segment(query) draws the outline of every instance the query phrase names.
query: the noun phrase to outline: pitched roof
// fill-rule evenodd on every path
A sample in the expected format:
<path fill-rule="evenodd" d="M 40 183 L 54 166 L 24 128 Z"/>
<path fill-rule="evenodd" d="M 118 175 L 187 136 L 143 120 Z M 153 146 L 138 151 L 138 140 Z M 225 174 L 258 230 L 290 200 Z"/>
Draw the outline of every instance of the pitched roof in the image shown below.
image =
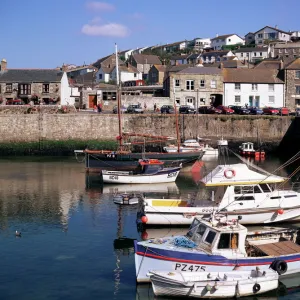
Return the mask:
<path fill-rule="evenodd" d="M 215 74 L 217 75 L 222 73 L 222 72 L 219 68 L 209 67 L 202 67 L 198 66 L 200 67 L 193 67 L 187 68 L 183 70 L 178 72 L 178 74 L 190 74 L 199 75 L 197 74 L 210 75 Z"/>
<path fill-rule="evenodd" d="M 123 65 L 124 66 L 119 66 L 119 71 L 123 72 L 132 73 L 139 73 L 138 69 L 133 66 L 129 64 L 127 65 L 129 66 Z"/>
<path fill-rule="evenodd" d="M 108 74 L 110 74 L 114 68 L 114 66 L 113 66 L 109 68 L 110 67 L 101 66 L 99 70 L 102 69 L 103 73 Z"/>
<path fill-rule="evenodd" d="M 282 84 L 285 82 L 279 78 L 278 75 L 279 71 L 278 70 L 266 69 L 246 69 L 242 68 L 232 69 L 225 68 L 223 70 L 224 82 L 229 83 L 278 83 Z"/>
<path fill-rule="evenodd" d="M 202 53 L 202 57 L 206 57 L 219 56 L 224 56 L 228 54 L 229 52 L 229 50 L 224 50 L 226 51 L 214 51 L 206 52 Z"/>
<path fill-rule="evenodd" d="M 255 66 L 255 69 L 277 69 L 277 70 L 281 68 L 281 61 L 279 60 L 270 60 L 264 59 L 264 60 L 260 62 L 260 63 Z"/>
<path fill-rule="evenodd" d="M 177 42 L 161 45 L 163 46 L 160 47 L 168 47 L 177 45 L 181 45 L 180 44 L 188 41 L 185 40 Z"/>
<path fill-rule="evenodd" d="M 237 34 L 227 34 L 225 35 L 220 35 L 216 37 L 211 39 L 212 41 L 218 39 L 225 39 L 233 35 L 237 35 L 238 36 Z"/>
<path fill-rule="evenodd" d="M 300 58 L 296 58 L 295 60 L 288 64 L 285 68 L 285 69 L 290 70 L 300 70 Z"/>
<path fill-rule="evenodd" d="M 73 81 L 75 84 L 79 84 L 88 85 L 93 84 L 95 81 L 95 73 L 93 72 L 89 72 L 82 75 L 79 75 L 74 78 L 73 77 Z"/>
<path fill-rule="evenodd" d="M 189 55 L 178 55 L 170 57 L 170 60 L 180 60 L 188 58 Z"/>
<path fill-rule="evenodd" d="M 137 64 L 161 64 L 161 62 L 158 56 L 154 55 L 135 54 L 134 54 L 133 53 L 133 58 L 134 58 Z"/>
<path fill-rule="evenodd" d="M 167 72 L 178 72 L 185 69 L 190 67 L 192 65 L 186 64 L 180 64 L 182 65 L 172 66 L 168 66 L 167 68 Z"/>
<path fill-rule="evenodd" d="M 79 66 L 75 68 L 69 69 L 66 70 L 67 73 L 74 72 L 80 70 L 89 69 L 93 68 L 91 69 L 96 69 L 94 65 L 93 67 L 92 63 L 91 65 Z"/>
<path fill-rule="evenodd" d="M 115 54 L 111 54 L 109 55 L 99 59 L 94 63 L 92 65 L 98 68 L 100 68 L 102 62 L 105 61 L 105 60 Z"/>
<path fill-rule="evenodd" d="M 155 68 L 160 72 L 166 72 L 167 70 L 167 66 L 165 65 L 154 65 Z"/>
<path fill-rule="evenodd" d="M 236 53 L 249 52 L 259 52 L 268 51 L 268 47 L 246 47 L 248 48 L 244 47 L 246 48 L 240 48 L 236 50 L 232 51 Z"/>
<path fill-rule="evenodd" d="M 287 32 L 274 27 L 268 26 L 266 26 L 264 27 L 259 30 L 253 33 L 255 34 L 262 30 L 266 28 L 269 28 L 274 30 L 280 32 L 291 35 L 292 33 L 291 32 Z"/>
<path fill-rule="evenodd" d="M 22 82 L 26 83 L 26 82 L 30 83 L 35 82 L 60 82 L 63 74 L 63 72 L 59 70 L 55 69 L 8 69 L 4 71 L 0 71 L 0 82 L 6 82 L 17 83 Z"/>

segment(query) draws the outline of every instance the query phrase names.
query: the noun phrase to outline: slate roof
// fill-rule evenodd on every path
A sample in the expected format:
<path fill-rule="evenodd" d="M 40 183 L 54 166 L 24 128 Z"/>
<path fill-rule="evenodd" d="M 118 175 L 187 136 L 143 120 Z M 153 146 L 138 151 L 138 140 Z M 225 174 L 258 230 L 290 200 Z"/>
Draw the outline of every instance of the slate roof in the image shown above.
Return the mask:
<path fill-rule="evenodd" d="M 160 64 L 161 66 L 161 62 L 158 56 L 154 55 L 135 54 L 134 55 L 133 53 L 133 58 L 134 58 L 137 64 Z"/>
<path fill-rule="evenodd" d="M 220 35 L 217 37 L 211 39 L 211 41 L 219 39 L 225 39 L 231 36 L 235 35 L 239 36 L 236 34 L 227 34 L 225 35 Z"/>
<path fill-rule="evenodd" d="M 73 82 L 76 84 L 90 85 L 95 83 L 95 73 L 93 72 L 88 72 L 88 73 L 81 75 L 79 75 L 74 78 L 73 77 Z"/>
<path fill-rule="evenodd" d="M 0 71 L 0 82 L 21 83 L 44 82 L 61 82 L 61 80 L 63 73 L 62 71 L 55 69 L 8 69 L 4 71 Z"/>
<path fill-rule="evenodd" d="M 176 55 L 178 56 L 174 56 L 170 57 L 170 60 L 181 60 L 186 59 L 190 56 L 188 55 Z"/>
<path fill-rule="evenodd" d="M 224 79 L 222 80 L 226 83 L 264 83 L 266 84 L 271 83 L 275 83 L 284 84 L 284 81 L 279 78 L 278 76 L 279 72 L 278 70 L 266 69 L 245 69 L 241 68 L 235 69 L 230 69 L 226 68 L 222 70 L 223 72 Z"/>
<path fill-rule="evenodd" d="M 182 65 L 173 66 L 169 66 L 168 65 L 167 72 L 178 72 L 190 67 L 192 66 L 188 64 L 180 64 Z"/>
<path fill-rule="evenodd" d="M 264 52 L 268 51 L 268 47 L 249 47 L 245 48 L 240 48 L 236 50 L 232 51 L 236 53 L 249 52 Z"/>
<path fill-rule="evenodd" d="M 219 57 L 227 55 L 229 52 L 229 50 L 225 51 L 214 51 L 206 52 L 202 54 L 202 57 L 206 57 L 221 56 Z"/>
<path fill-rule="evenodd" d="M 114 66 L 109 68 L 104 66 L 100 67 L 101 70 L 102 68 L 103 73 L 108 74 L 110 74 L 114 68 Z"/>
<path fill-rule="evenodd" d="M 255 34 L 266 28 L 269 28 L 279 32 L 291 35 L 293 33 L 285 31 L 284 31 L 274 27 L 268 26 L 266 26 L 262 28 L 254 33 Z"/>
<path fill-rule="evenodd" d="M 204 75 L 217 75 L 222 74 L 222 70 L 218 68 L 210 67 L 190 67 L 178 72 L 178 74 L 192 74 L 199 75 L 197 74 Z"/>
<path fill-rule="evenodd" d="M 285 68 L 285 69 L 290 70 L 300 70 L 300 58 L 296 58 L 295 60 L 288 64 Z"/>
<path fill-rule="evenodd" d="M 126 66 L 126 65 L 122 66 L 119 66 L 119 71 L 131 73 L 139 73 L 138 69 L 131 65 Z"/>
<path fill-rule="evenodd" d="M 281 68 L 281 61 L 279 60 L 268 60 L 264 59 L 264 60 L 260 62 L 260 63 L 255 66 L 255 69 L 277 69 L 277 70 Z"/>

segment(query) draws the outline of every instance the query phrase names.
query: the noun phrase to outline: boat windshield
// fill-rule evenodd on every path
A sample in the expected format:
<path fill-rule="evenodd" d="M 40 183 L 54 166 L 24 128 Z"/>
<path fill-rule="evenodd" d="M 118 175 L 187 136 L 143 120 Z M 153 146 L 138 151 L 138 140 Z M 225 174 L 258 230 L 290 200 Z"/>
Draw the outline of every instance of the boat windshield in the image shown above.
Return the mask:
<path fill-rule="evenodd" d="M 201 240 L 207 228 L 204 224 L 202 224 L 197 220 L 195 219 L 190 228 L 187 234 L 187 238 L 188 237 L 193 241 L 198 244 Z"/>
<path fill-rule="evenodd" d="M 145 174 L 154 174 L 156 173 L 164 167 L 161 165 L 145 165 L 143 168 L 143 169 L 142 173 Z"/>

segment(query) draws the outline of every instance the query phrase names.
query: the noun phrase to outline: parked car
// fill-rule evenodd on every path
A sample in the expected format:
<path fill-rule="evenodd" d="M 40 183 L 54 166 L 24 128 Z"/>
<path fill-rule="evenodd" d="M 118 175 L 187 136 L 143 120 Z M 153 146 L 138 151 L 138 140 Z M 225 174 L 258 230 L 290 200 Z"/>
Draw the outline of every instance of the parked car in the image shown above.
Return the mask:
<path fill-rule="evenodd" d="M 296 108 L 296 109 L 290 112 L 290 115 L 296 116 L 300 116 L 300 108 Z"/>
<path fill-rule="evenodd" d="M 260 115 L 263 114 L 263 110 L 257 107 L 248 107 L 248 108 L 250 112 L 250 114 L 256 115 Z"/>
<path fill-rule="evenodd" d="M 184 114 L 194 114 L 196 113 L 196 109 L 188 105 L 181 105 L 179 108 L 179 113 Z"/>
<path fill-rule="evenodd" d="M 170 105 L 163 105 L 161 108 L 161 113 L 172 114 L 175 112 L 174 107 Z"/>
<path fill-rule="evenodd" d="M 113 108 L 113 113 L 116 114 L 118 113 L 118 107 L 116 104 Z M 125 106 L 121 106 L 121 113 L 125 113 L 127 109 L 126 108 Z"/>
<path fill-rule="evenodd" d="M 213 106 L 210 106 L 208 110 L 208 114 L 222 114 L 222 110 L 219 109 Z"/>
<path fill-rule="evenodd" d="M 277 108 L 271 107 L 264 107 L 263 110 L 263 114 L 270 115 L 277 115 L 279 114 L 279 110 Z"/>
<path fill-rule="evenodd" d="M 232 105 L 227 107 L 229 107 L 229 108 L 233 109 L 235 114 L 239 114 L 244 115 L 250 114 L 250 110 L 248 108 L 240 106 L 236 106 Z"/>
<path fill-rule="evenodd" d="M 20 99 L 10 99 L 6 101 L 6 105 L 24 105 L 25 103 Z"/>
<path fill-rule="evenodd" d="M 143 109 L 140 105 L 136 104 L 134 105 L 129 105 L 127 108 L 126 112 L 129 113 L 139 113 L 143 114 L 144 110 Z"/>
<path fill-rule="evenodd" d="M 198 113 L 201 114 L 208 114 L 209 112 L 210 106 L 200 106 L 198 109 Z"/>
<path fill-rule="evenodd" d="M 216 107 L 216 109 L 221 110 L 222 113 L 225 114 L 233 114 L 234 112 L 234 110 L 226 106 L 220 105 Z"/>
<path fill-rule="evenodd" d="M 282 107 L 277 110 L 279 111 L 278 115 L 283 116 L 288 116 L 290 113 L 289 109 L 285 107 Z"/>

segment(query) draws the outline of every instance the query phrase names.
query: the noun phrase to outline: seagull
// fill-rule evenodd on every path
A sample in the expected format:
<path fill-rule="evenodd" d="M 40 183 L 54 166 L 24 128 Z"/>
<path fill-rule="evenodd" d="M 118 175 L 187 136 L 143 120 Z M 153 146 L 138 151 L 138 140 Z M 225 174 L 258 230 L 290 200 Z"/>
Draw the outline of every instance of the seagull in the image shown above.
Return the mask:
<path fill-rule="evenodd" d="M 21 232 L 18 232 L 16 229 L 15 236 L 17 237 L 21 237 Z"/>

